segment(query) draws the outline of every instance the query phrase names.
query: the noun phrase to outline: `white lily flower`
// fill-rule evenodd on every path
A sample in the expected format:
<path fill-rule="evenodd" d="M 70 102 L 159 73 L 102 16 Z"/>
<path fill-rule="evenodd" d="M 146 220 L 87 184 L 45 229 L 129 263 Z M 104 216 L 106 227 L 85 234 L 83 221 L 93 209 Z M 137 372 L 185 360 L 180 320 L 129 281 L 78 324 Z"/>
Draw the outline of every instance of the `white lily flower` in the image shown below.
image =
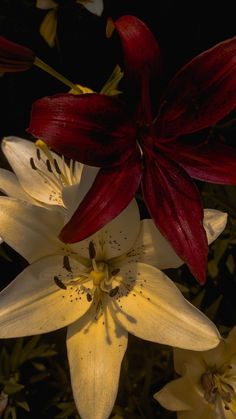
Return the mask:
<path fill-rule="evenodd" d="M 0 234 L 6 242 L 31 263 L 11 284 L 0 293 L 0 338 L 6 338 L 39 334 L 68 326 L 67 345 L 73 391 L 76 404 L 83 419 L 104 419 L 108 417 L 112 409 L 117 393 L 120 367 L 127 345 L 127 332 L 147 340 L 189 349 L 202 350 L 214 347 L 220 342 L 220 336 L 214 324 L 186 300 L 171 280 L 158 269 L 158 251 L 151 245 L 150 234 L 158 248 L 159 238 L 162 246 L 167 244 L 153 225 L 151 219 L 140 222 L 137 204 L 134 200 L 119 216 L 90 238 L 72 245 L 66 245 L 57 238 L 66 218 L 66 214 L 53 206 L 45 208 L 14 198 L 0 197 Z M 216 238 L 225 222 L 226 216 L 218 211 L 211 214 L 210 227 L 212 238 Z M 75 193 L 74 185 L 66 190 L 67 202 L 75 202 L 70 196 Z M 176 264 L 176 255 L 171 251 L 169 265 L 173 256 Z M 151 261 L 156 267 L 150 266 Z M 168 265 L 168 258 L 164 259 Z"/>
<path fill-rule="evenodd" d="M 181 377 L 167 384 L 164 388 L 154 395 L 154 398 L 159 401 L 162 406 L 170 410 L 177 411 L 178 419 L 234 419 L 236 416 L 236 327 L 234 327 L 229 334 L 227 338 L 220 343 L 217 348 L 202 352 L 198 352 L 176 349 L 174 349 L 174 365 L 176 371 Z"/>
<path fill-rule="evenodd" d="M 76 3 L 84 4 L 82 5 L 90 12 L 99 16 L 102 14 L 104 6 L 103 4 L 103 0 L 75 0 Z M 51 0 L 36 0 L 36 8 L 40 9 L 45 10 L 53 9 L 58 7 L 58 5 L 55 1 Z"/>

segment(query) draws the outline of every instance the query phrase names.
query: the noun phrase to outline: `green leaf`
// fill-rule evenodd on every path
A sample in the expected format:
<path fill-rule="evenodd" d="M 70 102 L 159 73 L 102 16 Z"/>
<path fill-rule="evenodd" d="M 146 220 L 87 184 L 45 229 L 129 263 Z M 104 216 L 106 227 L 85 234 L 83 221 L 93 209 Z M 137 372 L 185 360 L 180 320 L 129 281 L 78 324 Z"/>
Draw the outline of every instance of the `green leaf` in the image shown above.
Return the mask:
<path fill-rule="evenodd" d="M 233 256 L 230 254 L 229 254 L 226 261 L 226 265 L 230 273 L 233 274 L 235 271 L 235 262 Z"/>
<path fill-rule="evenodd" d="M 12 260 L 6 253 L 4 249 L 0 246 L 0 257 L 1 257 L 8 261 L 8 262 L 12 262 Z"/>
<path fill-rule="evenodd" d="M 10 356 L 11 370 L 14 371 L 20 366 L 20 357 L 22 353 L 23 343 L 23 338 L 18 338 L 16 341 L 11 354 Z"/>
<path fill-rule="evenodd" d="M 16 401 L 16 404 L 26 411 L 29 412 L 30 412 L 30 408 L 27 402 L 28 401 Z"/>
<path fill-rule="evenodd" d="M 6 381 L 4 388 L 4 392 L 9 395 L 12 395 L 17 393 L 21 391 L 25 386 L 15 381 L 8 381 L 7 383 Z"/>
<path fill-rule="evenodd" d="M 208 267 L 208 273 L 210 277 L 215 278 L 218 276 L 218 266 L 214 259 L 210 261 L 209 260 Z"/>

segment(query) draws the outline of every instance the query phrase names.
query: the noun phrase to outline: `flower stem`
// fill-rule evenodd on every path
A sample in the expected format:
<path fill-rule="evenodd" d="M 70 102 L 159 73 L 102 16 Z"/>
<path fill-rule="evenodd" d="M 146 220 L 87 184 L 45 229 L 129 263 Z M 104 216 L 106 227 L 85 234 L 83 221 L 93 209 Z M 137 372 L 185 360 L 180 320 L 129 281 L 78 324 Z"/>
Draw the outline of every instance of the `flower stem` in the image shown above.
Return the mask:
<path fill-rule="evenodd" d="M 51 67 L 43 61 L 37 57 L 36 56 L 34 63 L 34 65 L 38 67 L 44 71 L 48 73 L 72 89 L 76 90 L 80 94 L 84 92 L 78 87 L 78 86 L 74 84 L 66 78 Z"/>

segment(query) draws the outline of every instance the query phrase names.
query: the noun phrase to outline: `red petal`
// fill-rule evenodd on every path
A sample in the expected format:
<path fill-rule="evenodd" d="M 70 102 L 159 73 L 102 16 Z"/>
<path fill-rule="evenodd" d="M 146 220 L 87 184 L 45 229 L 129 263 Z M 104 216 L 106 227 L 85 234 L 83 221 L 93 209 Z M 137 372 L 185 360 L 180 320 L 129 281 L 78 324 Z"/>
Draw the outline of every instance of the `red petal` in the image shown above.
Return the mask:
<path fill-rule="evenodd" d="M 108 166 L 122 157 L 131 149 L 135 148 L 136 134 L 136 129 L 127 112 L 123 105 L 116 99 L 104 95 L 94 94 L 86 94 L 77 96 L 69 94 L 65 94 L 42 98 L 33 104 L 30 124 L 28 131 L 35 136 L 41 138 L 55 150 L 69 158 L 72 158 L 86 164 L 101 167 Z"/>
<path fill-rule="evenodd" d="M 156 80 L 159 72 L 160 74 L 161 64 L 160 51 L 158 43 L 146 25 L 140 20 L 133 16 L 127 15 L 121 17 L 113 23 L 119 35 L 122 43 L 124 55 L 125 74 L 129 79 L 129 87 L 131 86 L 137 90 L 137 83 L 139 88 L 141 88 L 143 106 L 143 110 L 149 119 L 150 115 L 150 83 L 152 79 Z"/>
<path fill-rule="evenodd" d="M 28 48 L 13 42 L 1 36 L 0 37 L 0 72 L 14 72 L 23 71 L 27 70 L 32 67 L 33 63 L 34 63 L 35 57 L 34 53 Z"/>
<path fill-rule="evenodd" d="M 161 110 L 161 116 L 158 121 L 158 128 L 162 135 L 171 137 L 182 134 L 190 133 L 205 128 L 214 124 L 235 108 L 236 102 L 236 36 L 217 45 L 197 56 L 180 70 L 171 81 L 163 98 Z"/>
<path fill-rule="evenodd" d="M 172 143 L 166 152 L 186 170 L 190 176 L 196 179 L 208 182 L 223 184 L 236 184 L 236 149 L 230 147 L 226 145 L 217 143 L 216 142 L 203 144 L 196 146 L 191 146 L 190 147 L 186 140 L 185 142 Z"/>
<path fill-rule="evenodd" d="M 202 285 L 205 280 L 207 262 L 208 246 L 205 231 L 202 224 L 203 218 L 203 211 L 198 191 L 185 171 L 171 160 L 162 155 L 157 155 L 148 157 L 146 162 L 142 185 L 144 199 L 152 217 L 157 227 L 166 238 L 172 245 L 178 255 L 187 263 L 193 274 Z"/>
<path fill-rule="evenodd" d="M 72 243 L 80 241 L 93 234 L 118 215 L 130 202 L 134 197 L 141 180 L 141 162 L 140 153 L 138 150 L 136 154 L 131 156 L 124 165 L 116 167 L 112 169 L 101 169 L 98 174 L 91 188 L 82 202 L 66 226 L 65 226 L 60 234 L 60 239 L 67 243 Z"/>

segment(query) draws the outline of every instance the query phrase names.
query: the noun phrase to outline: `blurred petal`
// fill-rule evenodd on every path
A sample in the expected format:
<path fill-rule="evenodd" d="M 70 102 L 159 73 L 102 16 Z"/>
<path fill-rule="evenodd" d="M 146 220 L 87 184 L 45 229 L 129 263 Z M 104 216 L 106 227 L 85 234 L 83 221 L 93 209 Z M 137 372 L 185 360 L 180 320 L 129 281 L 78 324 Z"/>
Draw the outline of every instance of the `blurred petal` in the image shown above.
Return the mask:
<path fill-rule="evenodd" d="M 86 9 L 92 13 L 96 15 L 101 16 L 103 12 L 104 7 L 103 2 L 103 0 L 77 0 L 77 3 L 79 3 L 83 4 Z"/>
<path fill-rule="evenodd" d="M 35 203 L 37 202 L 35 200 L 30 197 L 31 196 L 26 193 L 25 193 L 20 184 L 15 174 L 9 171 L 4 169 L 0 169 L 0 189 L 2 192 L 10 197 L 16 198 L 22 200 L 36 204 Z"/>
<path fill-rule="evenodd" d="M 13 72 L 24 71 L 30 69 L 34 63 L 35 57 L 34 53 L 28 48 L 11 41 L 1 36 L 0 37 L 0 72 Z"/>
<path fill-rule="evenodd" d="M 183 411 L 188 410 L 186 411 L 192 410 L 196 406 L 199 401 L 200 397 L 197 397 L 196 389 L 192 386 L 187 377 L 182 377 L 168 383 L 167 385 L 162 388 L 159 392 L 154 395 L 154 398 L 164 407 L 169 410 L 174 411 Z"/>
<path fill-rule="evenodd" d="M 179 141 L 172 144 L 168 149 L 168 154 L 178 161 L 178 162 L 188 173 L 192 177 L 203 181 L 222 184 L 236 184 L 236 150 L 229 146 L 215 142 L 208 142 L 194 147 L 188 144 L 187 139 L 184 143 Z"/>
<path fill-rule="evenodd" d="M 136 127 L 123 106 L 119 101 L 108 96 L 96 94 L 89 94 L 79 95 L 65 94 L 46 97 L 38 100 L 33 104 L 30 124 L 28 131 L 35 136 L 44 140 L 54 149 L 65 156 L 89 165 L 96 166 L 109 166 L 123 157 L 128 151 L 135 149 L 136 135 Z"/>
<path fill-rule="evenodd" d="M 104 311 L 97 320 L 94 308 L 88 312 L 84 317 L 69 327 L 68 332 L 67 345 L 74 399 L 80 414 L 83 419 L 101 419 L 108 418 L 113 407 L 117 394 L 119 379 L 120 367 L 127 345 L 127 333 L 117 324 L 115 324 L 105 304 Z"/>
<path fill-rule="evenodd" d="M 173 161 L 167 158 L 163 155 L 158 154 L 156 157 L 148 158 L 146 162 L 142 185 L 144 200 L 157 227 L 163 235 L 171 244 L 178 255 L 182 259 L 187 263 L 193 274 L 200 283 L 204 283 L 206 274 L 208 248 L 206 235 L 202 224 L 203 218 L 203 209 L 201 203 L 199 192 L 191 179 L 184 170 Z"/>
<path fill-rule="evenodd" d="M 9 285 L 0 294 L 1 301 L 0 316 L 0 338 L 6 338 L 33 335 L 52 331 L 63 327 L 75 321 L 87 311 L 91 303 L 87 302 L 86 293 L 81 292 L 81 288 L 78 284 L 72 285 L 66 290 L 57 286 L 54 280 L 55 276 L 60 278 L 65 284 L 65 280 L 71 278 L 71 274 L 63 268 L 63 257 L 56 256 L 45 258 L 29 266 Z M 71 259 L 71 265 L 76 278 L 81 272 L 81 265 Z"/>
<path fill-rule="evenodd" d="M 235 60 L 236 48 L 236 36 L 218 44 L 212 48 L 200 54 L 180 69 L 169 84 L 162 100 L 161 116 L 158 123 L 159 128 L 164 136 L 175 136 L 190 133 L 213 125 L 235 108 L 236 98 L 236 64 Z"/>
<path fill-rule="evenodd" d="M 114 319 L 117 319 L 125 329 L 136 336 L 146 340 L 197 351 L 206 350 L 215 347 L 220 341 L 220 336 L 215 326 L 206 316 L 184 299 L 181 293 L 171 280 L 161 271 L 149 265 L 141 263 L 129 263 L 125 266 L 121 266 L 119 273 L 113 281 L 115 286 L 119 287 L 119 292 L 113 297 L 112 306 Z"/>
<path fill-rule="evenodd" d="M 72 243 L 80 241 L 90 236 L 101 228 L 118 215 L 122 210 L 126 208 L 135 195 L 139 185 L 141 177 L 141 164 L 139 152 L 133 155 L 121 166 L 117 166 L 112 169 L 101 169 L 98 174 L 91 188 L 67 225 L 65 226 L 60 234 L 60 239 L 67 243 Z"/>
<path fill-rule="evenodd" d="M 59 232 L 64 220 L 63 215 L 57 211 L 51 211 L 41 207 L 32 205 L 28 203 L 19 201 L 12 198 L 0 197 L 0 235 L 3 240 L 16 251 L 20 254 L 30 263 L 31 263 L 40 258 L 61 252 L 63 245 L 57 238 Z"/>
<path fill-rule="evenodd" d="M 107 260 L 122 255 L 131 248 L 138 235 L 140 226 L 140 216 L 138 207 L 136 201 L 132 200 L 130 204 L 115 218 L 96 233 L 88 238 L 78 243 L 77 243 L 70 247 L 75 250 L 81 256 L 88 258 L 89 254 L 89 243 L 92 241 L 95 247 L 96 255 L 96 260 Z"/>
<path fill-rule="evenodd" d="M 36 8 L 37 8 L 45 10 L 51 9 L 55 7 L 57 7 L 57 3 L 52 0 L 36 0 Z"/>
<path fill-rule="evenodd" d="M 134 246 L 130 249 L 126 255 L 129 261 L 138 262 L 142 262 L 154 266 L 159 269 L 178 268 L 184 263 L 175 252 L 170 243 L 164 237 L 156 227 L 152 219 L 146 219 L 141 221 L 141 226 L 138 238 L 135 242 Z M 204 219 L 203 223 L 208 239 L 208 244 L 213 242 L 225 228 L 227 220 L 227 214 L 216 210 L 206 209 L 204 212 Z"/>
<path fill-rule="evenodd" d="M 56 10 L 50 10 L 46 15 L 41 23 L 40 28 L 40 34 L 50 47 L 54 47 L 56 42 L 57 28 L 57 14 Z"/>

